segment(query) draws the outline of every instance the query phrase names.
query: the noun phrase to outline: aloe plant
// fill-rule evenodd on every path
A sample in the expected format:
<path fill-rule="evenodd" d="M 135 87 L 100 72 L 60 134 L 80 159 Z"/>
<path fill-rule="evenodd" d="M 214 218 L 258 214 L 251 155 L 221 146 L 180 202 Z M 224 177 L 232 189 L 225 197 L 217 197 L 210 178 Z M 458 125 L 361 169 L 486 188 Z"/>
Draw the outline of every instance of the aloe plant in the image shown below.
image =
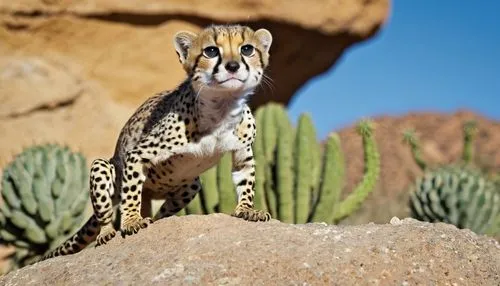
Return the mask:
<path fill-rule="evenodd" d="M 410 198 L 409 205 L 412 217 L 422 221 L 450 223 L 460 228 L 467 228 L 477 233 L 494 235 L 500 233 L 500 183 L 484 173 L 473 164 L 474 160 L 473 140 L 477 131 L 477 127 L 475 121 L 469 121 L 464 124 L 462 159 L 458 162 L 453 164 L 431 167 L 422 159 L 418 140 L 413 131 L 407 131 L 404 135 L 404 141 L 410 145 L 414 159 L 424 172 L 423 176 L 416 179 L 415 183 L 410 188 Z"/>
<path fill-rule="evenodd" d="M 1 186 L 2 203 L 0 205 L 0 243 L 15 246 L 15 253 L 9 258 L 13 269 L 24 266 L 37 259 L 50 249 L 60 244 L 83 223 L 84 213 L 89 202 L 88 185 L 88 172 L 84 156 L 59 145 L 48 144 L 27 148 L 5 167 L 2 177 Z"/>

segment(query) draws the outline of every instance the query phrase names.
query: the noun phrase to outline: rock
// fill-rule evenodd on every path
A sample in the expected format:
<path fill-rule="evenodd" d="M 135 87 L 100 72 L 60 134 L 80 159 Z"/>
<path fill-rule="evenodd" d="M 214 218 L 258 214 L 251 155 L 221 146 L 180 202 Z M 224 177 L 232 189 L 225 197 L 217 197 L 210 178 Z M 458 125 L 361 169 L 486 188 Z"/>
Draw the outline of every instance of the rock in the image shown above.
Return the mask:
<path fill-rule="evenodd" d="M 279 285 L 358 285 L 365 284 L 396 285 L 500 285 L 500 247 L 498 242 L 465 230 L 459 230 L 452 225 L 423 223 L 412 219 L 403 219 L 396 225 L 387 224 L 379 225 L 339 226 L 320 224 L 290 225 L 274 221 L 266 223 L 253 223 L 221 214 L 203 216 L 172 217 L 157 222 L 137 234 L 124 239 L 118 236 L 105 246 L 87 249 L 75 255 L 55 258 L 32 265 L 10 273 L 0 279 L 0 285 L 202 285 L 267 285 L 271 283 Z"/>
<path fill-rule="evenodd" d="M 0 167 L 5 165 L 17 153 L 21 152 L 23 148 L 33 144 L 50 142 L 71 146 L 73 150 L 82 152 L 88 157 L 89 165 L 91 160 L 100 155 L 109 158 L 115 145 L 121 126 L 134 110 L 118 104 L 109 98 L 102 96 L 102 88 L 91 82 L 85 82 L 78 72 L 78 68 L 65 62 L 63 58 L 53 56 L 51 57 L 17 57 L 0 59 L 0 99 L 3 103 L 0 107 L 0 129 L 5 140 L 0 140 Z"/>
<path fill-rule="evenodd" d="M 9 260 L 9 257 L 15 252 L 15 248 L 13 246 L 9 246 L 3 245 L 0 244 L 0 276 L 6 273 L 10 270 L 10 265 L 8 264 Z"/>
<path fill-rule="evenodd" d="M 14 118 L 22 116 L 27 113 L 32 113 L 38 110 L 47 109 L 54 109 L 59 105 L 69 104 L 77 99 L 82 92 L 82 87 L 81 83 L 64 63 L 53 60 L 42 59 L 35 57 L 28 58 L 10 57 L 0 58 L 0 100 L 2 104 L 0 107 L 0 118 Z"/>

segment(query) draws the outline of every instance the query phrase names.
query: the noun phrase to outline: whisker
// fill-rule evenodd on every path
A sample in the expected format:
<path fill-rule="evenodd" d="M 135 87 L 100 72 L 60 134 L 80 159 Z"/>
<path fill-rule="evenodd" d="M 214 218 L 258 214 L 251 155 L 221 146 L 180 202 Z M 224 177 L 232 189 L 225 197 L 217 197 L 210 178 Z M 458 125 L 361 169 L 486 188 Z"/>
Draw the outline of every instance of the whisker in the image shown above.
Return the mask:
<path fill-rule="evenodd" d="M 205 86 L 205 84 L 203 83 L 201 83 L 200 88 L 197 93 L 196 96 L 196 100 L 198 100 L 201 92 L 202 90 Z"/>
<path fill-rule="evenodd" d="M 272 79 L 268 76 L 264 74 L 263 75 L 261 81 L 263 84 L 264 85 L 268 88 L 272 95 L 273 94 L 275 93 L 275 87 Z"/>

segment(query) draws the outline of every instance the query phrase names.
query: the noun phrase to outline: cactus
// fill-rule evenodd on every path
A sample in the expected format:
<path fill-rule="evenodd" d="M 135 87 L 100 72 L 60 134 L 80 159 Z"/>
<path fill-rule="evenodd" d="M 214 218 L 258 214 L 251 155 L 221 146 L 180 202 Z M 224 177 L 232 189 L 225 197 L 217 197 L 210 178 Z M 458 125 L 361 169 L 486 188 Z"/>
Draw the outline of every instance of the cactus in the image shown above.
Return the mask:
<path fill-rule="evenodd" d="M 360 207 L 361 204 L 375 187 L 380 171 L 380 160 L 375 141 L 373 137 L 373 127 L 370 121 L 362 120 L 357 127 L 357 131 L 361 136 L 363 141 L 365 170 L 362 181 L 356 187 L 353 192 L 348 195 L 346 199 L 341 202 L 335 209 L 334 222 L 338 222 Z"/>
<path fill-rule="evenodd" d="M 222 157 L 220 162 L 217 167 L 217 180 L 218 188 L 219 206 L 218 211 L 222 213 L 231 214 L 236 206 L 237 200 L 235 190 L 233 183 L 231 174 L 232 168 L 232 159 L 231 154 L 227 153 Z"/>
<path fill-rule="evenodd" d="M 311 117 L 307 114 L 304 114 L 299 117 L 295 143 L 294 156 L 295 160 L 295 221 L 297 223 L 303 223 L 307 222 L 311 210 L 312 190 L 314 181 L 313 177 L 314 173 L 312 148 L 314 148 L 313 143 L 317 143 L 315 139 L 312 143 L 309 134 L 311 134 L 310 129 L 314 128 L 313 126 Z"/>
<path fill-rule="evenodd" d="M 273 217 L 288 223 L 304 223 L 314 221 L 323 221 L 329 223 L 336 223 L 356 210 L 374 188 L 379 172 L 379 157 L 373 135 L 373 127 L 369 121 L 362 121 L 358 126 L 358 132 L 363 140 L 365 159 L 365 173 L 362 181 L 345 200 L 340 201 L 345 169 L 343 156 L 338 135 L 333 134 L 328 137 L 324 151 L 316 139 L 316 133 L 309 113 L 300 115 L 297 130 L 293 127 L 284 107 L 275 103 L 271 103 L 258 109 L 255 113 L 257 133 L 253 148 L 256 163 L 255 208 L 269 211 Z M 216 167 L 202 174 L 203 191 L 200 193 L 202 208 L 206 214 L 217 211 L 228 213 L 235 208 L 234 186 L 230 182 L 230 168 L 224 158 Z M 218 194 L 219 208 L 214 208 L 215 202 L 214 193 Z"/>
<path fill-rule="evenodd" d="M 477 132 L 477 126 L 476 122 L 471 120 L 472 121 L 467 121 L 464 125 L 464 145 L 463 149 L 462 160 L 465 164 L 469 164 L 472 163 L 473 157 L 473 144 L 475 136 Z"/>
<path fill-rule="evenodd" d="M 411 142 L 407 140 L 412 148 L 415 160 L 422 160 L 424 175 L 416 180 L 414 185 L 410 187 L 410 196 L 409 205 L 412 217 L 422 221 L 450 223 L 460 228 L 467 228 L 477 233 L 484 234 L 500 234 L 500 184 L 485 174 L 473 165 L 473 140 L 477 130 L 475 121 L 467 121 L 464 126 L 462 162 L 458 163 L 430 168 L 420 157 L 416 158 L 415 154 L 419 154 L 418 143 L 415 137 L 411 138 Z"/>
<path fill-rule="evenodd" d="M 267 210 L 267 207 L 265 193 L 265 178 L 266 164 L 261 164 L 257 163 L 255 169 L 256 174 L 255 191 L 255 195 L 254 199 L 255 203 L 255 207 L 258 209 Z M 263 137 L 260 129 L 264 122 L 264 109 L 260 108 L 255 113 L 255 117 L 257 129 L 256 132 L 257 135 L 253 146 L 254 146 L 253 150 L 254 156 L 256 162 L 264 162 L 265 156 L 263 149 L 264 143 L 261 139 Z"/>
<path fill-rule="evenodd" d="M 335 210 L 338 208 L 338 204 L 341 194 L 342 189 L 343 189 L 345 168 L 344 161 L 344 157 L 341 149 L 340 138 L 335 132 L 329 135 L 327 141 L 323 161 L 323 165 L 321 177 L 324 179 L 321 182 L 319 193 L 320 199 L 314 212 L 312 219 L 312 221 L 329 222 L 334 222 L 335 212 L 331 209 Z"/>
<path fill-rule="evenodd" d="M 411 149 L 411 150 L 414 160 L 421 170 L 425 170 L 427 166 L 425 162 L 422 158 L 421 156 L 421 152 L 418 140 L 416 138 L 415 131 L 411 129 L 406 131 L 403 134 L 403 142 L 409 145 Z"/>
<path fill-rule="evenodd" d="M 499 230 L 500 216 L 500 192 L 492 181 L 486 180 L 478 170 L 471 168 L 448 166 L 444 166 L 431 171 L 427 171 L 423 177 L 417 179 L 410 196 L 410 208 L 413 217 L 419 220 L 431 222 L 443 222 L 452 224 L 460 228 L 467 228 L 477 233 L 494 234 Z"/>
<path fill-rule="evenodd" d="M 13 268 L 21 267 L 33 261 L 50 249 L 62 242 L 81 225 L 84 214 L 89 201 L 88 186 L 88 172 L 85 159 L 81 154 L 72 152 L 66 147 L 51 144 L 47 145 L 37 146 L 26 149 L 4 168 L 1 185 L 1 193 L 3 201 L 0 205 L 0 241 L 5 244 L 15 246 L 16 252 L 11 256 Z"/>
<path fill-rule="evenodd" d="M 293 176 L 293 142 L 294 134 L 290 130 L 292 131 L 291 124 L 285 111 L 281 109 L 277 109 L 276 119 L 278 126 L 278 138 L 276 156 L 276 182 L 275 186 L 276 190 L 278 206 L 277 205 L 278 216 L 282 222 L 293 223 L 294 221 L 294 196 L 293 198 L 294 183 L 291 179 Z"/>
<path fill-rule="evenodd" d="M 203 191 L 199 193 L 200 198 L 202 203 L 204 213 L 212 213 L 216 211 L 218 207 L 218 202 L 219 198 L 217 186 L 217 167 L 212 167 L 200 176 L 201 182 L 203 186 Z"/>
<path fill-rule="evenodd" d="M 274 217 L 278 216 L 277 209 L 276 193 L 274 184 L 275 154 L 277 142 L 277 128 L 279 127 L 276 123 L 275 111 L 279 110 L 280 106 L 276 104 L 269 104 L 264 110 L 263 116 L 260 127 L 262 131 L 260 138 L 258 137 L 254 140 L 262 140 L 262 151 L 264 155 L 263 162 L 256 162 L 264 165 L 264 191 L 267 205 L 267 209 L 272 216 Z"/>

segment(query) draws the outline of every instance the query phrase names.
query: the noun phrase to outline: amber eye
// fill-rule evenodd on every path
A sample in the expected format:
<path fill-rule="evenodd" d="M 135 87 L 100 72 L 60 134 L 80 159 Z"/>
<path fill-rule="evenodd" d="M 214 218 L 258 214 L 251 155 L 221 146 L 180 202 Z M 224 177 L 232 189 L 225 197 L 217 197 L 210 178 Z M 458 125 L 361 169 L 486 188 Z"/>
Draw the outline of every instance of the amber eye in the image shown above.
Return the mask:
<path fill-rule="evenodd" d="M 247 45 L 249 44 L 242 46 L 241 49 L 241 53 L 245 56 L 251 56 L 253 54 L 254 48 L 252 45 Z"/>
<path fill-rule="evenodd" d="M 213 58 L 218 56 L 219 54 L 219 49 L 217 47 L 213 46 L 208 46 L 210 47 L 207 47 L 203 50 L 204 54 L 207 58 Z"/>

